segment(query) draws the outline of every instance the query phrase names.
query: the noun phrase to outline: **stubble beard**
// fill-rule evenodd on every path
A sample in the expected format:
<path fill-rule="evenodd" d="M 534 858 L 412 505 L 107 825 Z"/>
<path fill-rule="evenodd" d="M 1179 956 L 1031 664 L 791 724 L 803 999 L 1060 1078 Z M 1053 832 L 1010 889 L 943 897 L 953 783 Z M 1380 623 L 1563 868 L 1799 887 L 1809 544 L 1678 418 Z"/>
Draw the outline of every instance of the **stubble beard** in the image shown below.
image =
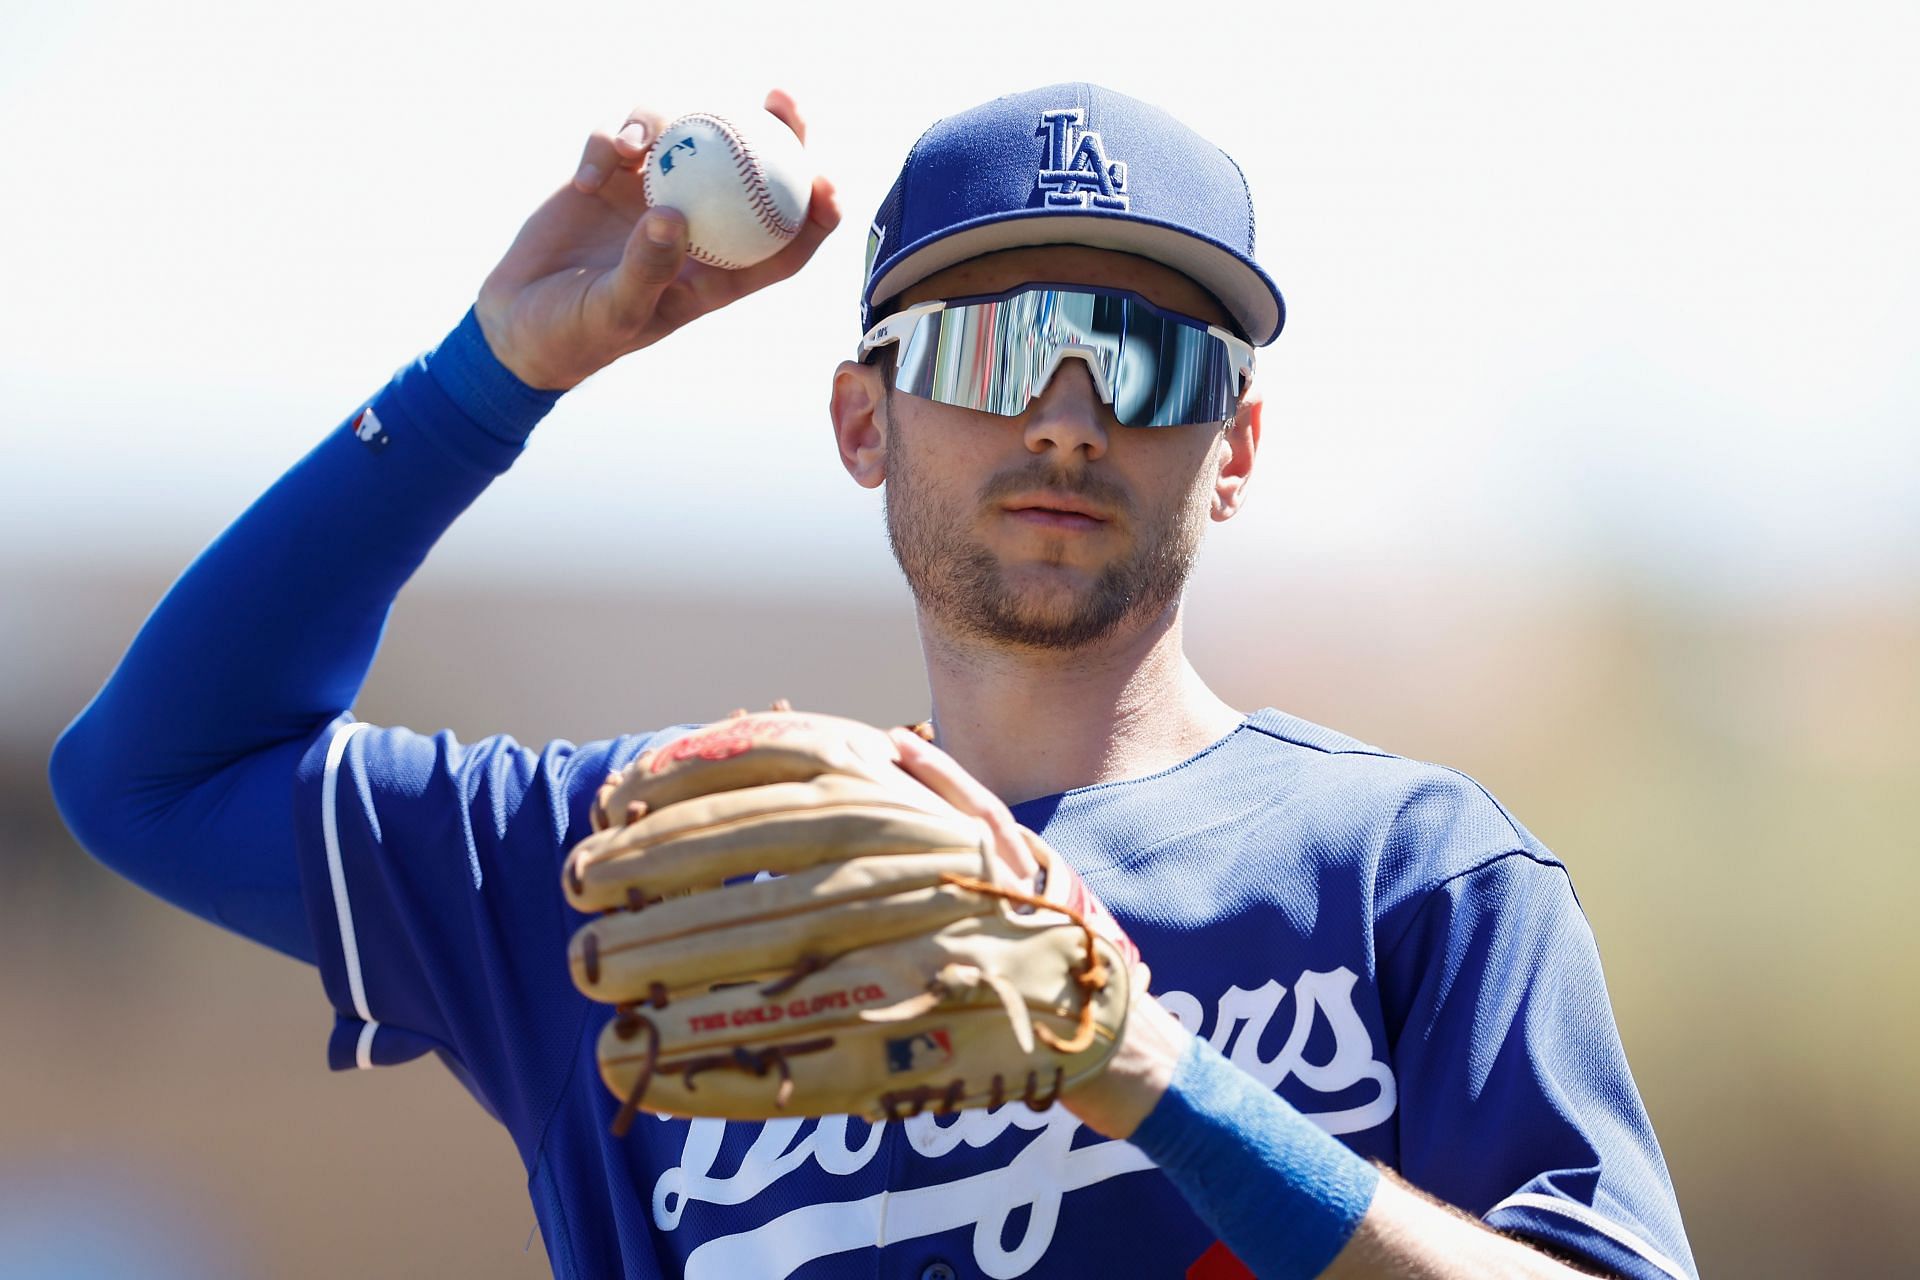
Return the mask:
<path fill-rule="evenodd" d="M 1159 616 L 1178 599 L 1189 576 L 1205 526 L 1198 494 L 1200 477 L 1173 509 L 1140 517 L 1124 491 L 1084 470 L 1069 473 L 1036 457 L 1030 465 L 996 475 L 976 498 L 981 507 L 1000 497 L 1041 489 L 1080 495 L 1133 516 L 1137 535 L 1132 553 L 1104 568 L 1091 585 L 1062 600 L 1064 588 L 1043 601 L 1011 584 L 997 556 L 967 536 L 972 511 L 936 509 L 904 446 L 904 433 L 896 428 L 890 435 L 884 505 L 891 548 L 920 609 L 957 634 L 1001 646 L 1056 652 L 1082 649 L 1108 639 L 1129 623 Z"/>

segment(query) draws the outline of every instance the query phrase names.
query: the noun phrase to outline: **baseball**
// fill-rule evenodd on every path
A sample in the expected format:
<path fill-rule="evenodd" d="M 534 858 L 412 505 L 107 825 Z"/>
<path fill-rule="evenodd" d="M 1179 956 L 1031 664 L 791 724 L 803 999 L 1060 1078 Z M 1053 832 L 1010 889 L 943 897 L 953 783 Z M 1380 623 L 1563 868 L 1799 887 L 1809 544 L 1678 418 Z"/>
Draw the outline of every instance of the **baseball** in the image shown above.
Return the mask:
<path fill-rule="evenodd" d="M 670 122 L 651 149 L 643 177 L 648 204 L 676 208 L 687 220 L 692 258 L 728 270 L 750 266 L 771 256 L 796 236 L 806 218 L 813 177 L 803 146 L 786 123 L 762 108 L 743 112 L 692 112 Z"/>

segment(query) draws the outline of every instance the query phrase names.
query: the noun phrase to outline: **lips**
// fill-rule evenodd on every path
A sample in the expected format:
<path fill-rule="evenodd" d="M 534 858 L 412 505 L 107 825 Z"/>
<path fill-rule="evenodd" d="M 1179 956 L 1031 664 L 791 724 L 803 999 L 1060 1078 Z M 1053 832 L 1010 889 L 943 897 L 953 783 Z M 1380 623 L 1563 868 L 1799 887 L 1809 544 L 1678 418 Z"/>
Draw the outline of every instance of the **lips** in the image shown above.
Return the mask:
<path fill-rule="evenodd" d="M 1096 504 L 1076 495 L 1057 492 L 1039 492 L 1021 495 L 1004 501 L 1001 506 L 1010 514 L 1031 521 L 1055 521 L 1067 527 L 1084 527 L 1109 523 L 1111 515 Z"/>

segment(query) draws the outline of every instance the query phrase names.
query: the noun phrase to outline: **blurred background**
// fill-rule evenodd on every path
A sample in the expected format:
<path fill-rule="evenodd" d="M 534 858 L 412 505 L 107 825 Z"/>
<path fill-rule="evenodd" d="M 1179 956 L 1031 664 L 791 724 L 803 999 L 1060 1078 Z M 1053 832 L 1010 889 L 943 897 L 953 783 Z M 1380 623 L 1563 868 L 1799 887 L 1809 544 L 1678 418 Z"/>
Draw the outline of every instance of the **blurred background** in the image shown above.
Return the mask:
<path fill-rule="evenodd" d="M 1010 90 L 1081 77 L 1158 102 L 1228 147 L 1255 188 L 1260 254 L 1289 297 L 1289 329 L 1260 362 L 1270 427 L 1249 511 L 1213 534 L 1189 598 L 1191 650 L 1216 689 L 1241 706 L 1273 705 L 1479 777 L 1568 862 L 1599 939 L 1625 1044 L 1667 1153 L 1702 1272 L 1724 1276 L 1907 1275 L 1920 1129 L 1916 821 L 1920 816 L 1920 197 L 1916 10 L 1871 3 L 1345 6 L 704 6 L 667 22 L 650 6 L 556 0 L 537 6 L 349 0 L 314 7 L 0 1 L 0 824 L 0 1276 L 540 1275 L 546 1267 L 511 1144 L 435 1064 L 334 1076 L 323 1065 L 330 1015 L 312 972 L 146 898 L 80 853 L 54 815 L 43 776 L 52 739 L 99 685 L 173 575 L 285 466 L 458 318 L 524 216 L 570 174 L 584 135 L 643 100 L 673 112 L 794 91 L 847 219 L 804 275 L 625 362 L 572 394 L 402 596 L 359 714 L 375 721 L 578 740 L 698 718 L 771 696 L 871 719 L 918 715 L 926 703 L 911 615 L 870 495 L 844 480 L 827 439 L 827 374 L 858 337 L 854 303 L 866 222 L 915 136 L 936 117 Z"/>

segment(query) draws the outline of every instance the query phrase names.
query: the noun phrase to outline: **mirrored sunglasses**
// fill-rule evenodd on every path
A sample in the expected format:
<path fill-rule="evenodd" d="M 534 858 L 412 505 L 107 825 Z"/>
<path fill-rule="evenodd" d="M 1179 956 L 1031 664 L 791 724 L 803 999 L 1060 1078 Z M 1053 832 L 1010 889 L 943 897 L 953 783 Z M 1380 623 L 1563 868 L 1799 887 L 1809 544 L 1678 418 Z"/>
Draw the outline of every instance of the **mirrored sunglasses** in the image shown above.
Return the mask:
<path fill-rule="evenodd" d="M 1232 419 L 1254 363 L 1252 345 L 1223 329 L 1162 309 L 1133 293 L 1080 286 L 1034 283 L 1003 294 L 918 303 L 879 321 L 862 339 L 857 358 L 863 361 L 885 344 L 899 344 L 893 387 L 899 391 L 950 406 L 1016 417 L 1041 393 L 1064 357 L 1079 357 L 1089 366 L 1096 389 L 1122 425 L 1144 427 L 1223 423 Z"/>

